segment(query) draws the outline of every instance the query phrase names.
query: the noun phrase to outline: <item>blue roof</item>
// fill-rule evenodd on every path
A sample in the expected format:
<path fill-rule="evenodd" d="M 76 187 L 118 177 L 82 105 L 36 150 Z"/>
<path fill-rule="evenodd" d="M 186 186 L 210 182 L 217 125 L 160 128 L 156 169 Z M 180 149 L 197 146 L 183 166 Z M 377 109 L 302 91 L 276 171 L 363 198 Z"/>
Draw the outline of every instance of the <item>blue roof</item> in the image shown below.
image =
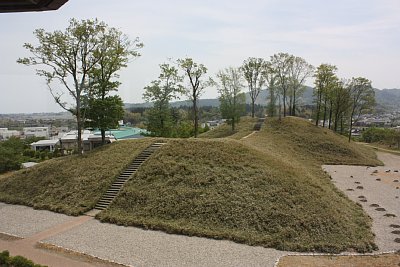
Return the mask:
<path fill-rule="evenodd" d="M 106 135 L 113 135 L 117 140 L 121 139 L 140 138 L 144 136 L 142 135 L 147 133 L 148 132 L 144 129 L 131 127 L 122 127 L 118 129 L 111 129 L 106 131 Z M 100 131 L 97 131 L 93 134 L 100 134 Z"/>

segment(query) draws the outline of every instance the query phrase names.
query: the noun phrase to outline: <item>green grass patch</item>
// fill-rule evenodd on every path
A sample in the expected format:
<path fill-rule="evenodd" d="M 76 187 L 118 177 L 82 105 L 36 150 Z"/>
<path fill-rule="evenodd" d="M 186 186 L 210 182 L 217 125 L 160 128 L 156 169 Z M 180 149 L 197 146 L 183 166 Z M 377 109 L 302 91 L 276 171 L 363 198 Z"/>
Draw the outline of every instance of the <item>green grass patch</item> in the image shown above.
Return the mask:
<path fill-rule="evenodd" d="M 17 171 L 0 179 L 0 201 L 8 203 L 27 205 L 39 209 L 45 209 L 71 215 L 76 215 L 81 214 L 93 208 L 102 195 L 126 166 L 144 149 L 154 141 L 153 139 L 140 139 L 140 140 L 118 141 L 82 155 L 73 155 L 65 157 L 52 159 L 39 164 L 31 168 Z"/>

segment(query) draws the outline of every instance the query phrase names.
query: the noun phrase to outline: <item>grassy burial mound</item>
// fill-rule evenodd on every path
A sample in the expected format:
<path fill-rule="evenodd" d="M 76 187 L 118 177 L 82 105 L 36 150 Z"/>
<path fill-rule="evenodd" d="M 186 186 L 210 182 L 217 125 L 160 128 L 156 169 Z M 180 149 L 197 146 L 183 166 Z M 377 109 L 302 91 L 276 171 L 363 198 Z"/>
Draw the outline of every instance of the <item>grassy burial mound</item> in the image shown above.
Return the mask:
<path fill-rule="evenodd" d="M 191 139 L 187 140 L 171 140 L 160 150 L 158 155 L 147 162 L 137 174 L 128 182 L 119 196 L 108 209 L 97 215 L 101 221 L 125 225 L 132 225 L 174 233 L 232 240 L 238 242 L 287 250 L 336 252 L 352 249 L 359 251 L 370 251 L 376 248 L 373 242 L 373 235 L 370 230 L 370 220 L 364 213 L 360 207 L 350 201 L 342 194 L 338 193 L 325 174 L 311 171 L 289 164 L 270 153 L 257 150 L 239 141 L 227 139 Z"/>
<path fill-rule="evenodd" d="M 365 165 L 375 166 L 382 164 L 377 158 L 373 150 L 357 144 L 353 142 L 349 143 L 346 137 L 339 135 L 328 129 L 317 127 L 308 121 L 297 117 L 286 117 L 280 121 L 277 119 L 267 119 L 260 132 L 255 135 L 251 136 L 245 140 L 246 144 L 251 145 L 255 148 L 265 151 L 269 151 L 291 161 L 297 161 L 307 165 L 317 165 L 319 169 L 321 164 Z"/>
<path fill-rule="evenodd" d="M 91 209 L 120 173 L 142 150 L 152 143 L 152 139 L 143 139 L 131 141 L 122 141 L 111 144 L 80 156 L 76 155 L 52 159 L 31 168 L 18 171 L 1 179 L 0 180 L 0 201 L 9 203 L 26 205 L 41 209 L 45 209 L 72 215 L 77 215 Z"/>

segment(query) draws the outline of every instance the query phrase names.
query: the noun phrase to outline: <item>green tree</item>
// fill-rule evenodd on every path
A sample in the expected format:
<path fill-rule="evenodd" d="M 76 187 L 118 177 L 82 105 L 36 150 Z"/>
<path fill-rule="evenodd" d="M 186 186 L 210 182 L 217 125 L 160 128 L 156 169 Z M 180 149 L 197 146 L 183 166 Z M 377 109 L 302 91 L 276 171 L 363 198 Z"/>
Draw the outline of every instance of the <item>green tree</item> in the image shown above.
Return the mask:
<path fill-rule="evenodd" d="M 190 87 L 186 90 L 186 94 L 190 97 L 189 98 L 192 102 L 192 111 L 194 123 L 194 137 L 197 137 L 199 132 L 199 124 L 198 126 L 199 119 L 198 112 L 199 114 L 198 105 L 198 101 L 204 89 L 212 84 L 212 79 L 205 80 L 204 76 L 207 72 L 207 68 L 202 64 L 194 62 L 192 58 L 185 58 L 183 59 L 178 59 L 177 62 L 179 66 L 183 71 L 186 77 L 189 81 Z"/>
<path fill-rule="evenodd" d="M 161 72 L 158 80 L 151 81 L 151 85 L 145 87 L 143 97 L 148 102 L 153 102 L 153 107 L 147 114 L 148 119 L 147 126 L 149 131 L 158 136 L 170 136 L 172 129 L 172 121 L 171 109 L 169 103 L 172 99 L 177 99 L 184 91 L 182 84 L 182 77 L 178 73 L 178 69 L 168 64 L 161 64 L 160 66 Z"/>
<path fill-rule="evenodd" d="M 333 105 L 333 109 L 334 131 L 336 132 L 338 131 L 338 127 L 339 121 L 343 122 L 343 120 L 345 117 L 349 109 L 350 105 L 350 95 L 349 88 L 346 84 L 345 80 L 342 80 L 337 83 L 334 87 L 332 91 L 332 96 L 331 94 Z M 341 123 L 341 133 L 343 133 L 343 123 Z"/>
<path fill-rule="evenodd" d="M 83 98 L 88 92 L 89 77 L 93 75 L 96 77 L 96 70 L 101 60 L 107 58 L 104 54 L 105 42 L 107 42 L 107 34 L 111 31 L 105 23 L 97 20 L 85 20 L 79 21 L 75 19 L 71 19 L 68 27 L 63 31 L 57 30 L 53 32 L 47 32 L 43 29 L 34 30 L 34 34 L 40 44 L 36 46 L 25 42 L 24 47 L 33 55 L 30 57 L 17 59 L 17 62 L 22 64 L 36 66 L 36 74 L 45 78 L 49 89 L 56 102 L 64 109 L 70 112 L 76 117 L 78 134 L 78 152 L 82 151 L 81 135 L 84 122 L 84 114 L 82 114 L 82 102 Z M 68 103 L 64 97 L 66 95 L 72 96 L 73 103 Z M 55 83 L 65 90 L 57 91 Z M 125 63 L 119 65 L 122 67 Z"/>
<path fill-rule="evenodd" d="M 219 81 L 216 85 L 219 93 L 220 107 L 222 117 L 230 120 L 231 126 L 233 132 L 235 129 L 235 125 L 239 120 L 241 116 L 245 110 L 245 94 L 241 92 L 243 87 L 242 80 L 242 74 L 240 69 L 230 67 L 218 72 L 217 77 Z"/>
<path fill-rule="evenodd" d="M 266 82 L 264 73 L 266 72 L 267 65 L 264 59 L 251 57 L 244 61 L 241 67 L 245 80 L 247 81 L 249 93 L 251 101 L 251 112 L 253 118 L 255 114 L 255 103 L 258 96 Z"/>
<path fill-rule="evenodd" d="M 360 115 L 369 111 L 375 106 L 375 93 L 373 89 L 371 83 L 373 82 L 363 77 L 354 78 L 353 76 L 349 85 L 350 99 L 350 113 L 349 122 L 350 120 L 349 127 L 349 143 L 351 140 L 352 130 L 354 122 L 355 122 L 359 119 Z"/>
<path fill-rule="evenodd" d="M 301 57 L 296 57 L 292 56 L 289 66 L 289 77 L 290 75 L 289 84 L 290 91 L 289 104 L 289 113 L 292 117 L 296 115 L 296 106 L 298 99 L 304 92 L 305 88 L 304 84 L 307 78 L 311 77 L 314 71 L 314 67 Z"/>
<path fill-rule="evenodd" d="M 326 115 L 327 117 L 328 102 L 330 99 L 331 90 L 337 85 L 338 79 L 336 75 L 337 67 L 333 65 L 325 64 L 321 64 L 317 69 L 314 75 L 315 79 L 314 95 L 316 103 L 316 126 L 318 126 L 321 114 L 322 107 L 324 109 L 323 116 L 323 127 L 325 127 Z"/>
<path fill-rule="evenodd" d="M 286 108 L 289 91 L 291 84 L 290 71 L 291 65 L 293 61 L 294 56 L 290 55 L 287 53 L 278 53 L 271 56 L 270 61 L 270 67 L 275 74 L 276 78 L 276 88 L 279 93 L 278 99 L 279 101 L 279 113 L 281 117 L 281 103 L 283 103 L 283 116 L 285 117 L 287 112 L 287 108 Z"/>
<path fill-rule="evenodd" d="M 85 102 L 85 119 L 86 117 L 85 125 L 92 128 L 96 128 L 101 129 L 102 137 L 102 141 L 104 145 L 105 141 L 105 130 L 119 127 L 118 126 L 118 122 L 123 118 L 124 112 L 124 105 L 122 100 L 119 96 L 115 95 L 116 96 L 107 96 L 103 98 L 89 98 L 83 102 Z"/>
<path fill-rule="evenodd" d="M 116 96 L 109 96 L 110 92 L 116 91 L 121 83 L 117 80 L 119 77 L 118 72 L 121 68 L 125 68 L 131 58 L 135 58 L 140 56 L 139 49 L 143 47 L 143 43 L 141 43 L 137 37 L 132 43 L 129 38 L 120 31 L 115 28 L 107 27 L 104 32 L 101 38 L 101 42 L 98 46 L 95 55 L 99 60 L 94 66 L 89 73 L 90 77 L 88 86 L 89 92 L 87 93 L 89 114 L 85 114 L 90 121 L 90 125 L 100 128 L 103 145 L 105 142 L 105 130 L 118 126 L 118 121 L 122 119 L 121 110 L 123 111 L 123 104 L 121 99 Z"/>

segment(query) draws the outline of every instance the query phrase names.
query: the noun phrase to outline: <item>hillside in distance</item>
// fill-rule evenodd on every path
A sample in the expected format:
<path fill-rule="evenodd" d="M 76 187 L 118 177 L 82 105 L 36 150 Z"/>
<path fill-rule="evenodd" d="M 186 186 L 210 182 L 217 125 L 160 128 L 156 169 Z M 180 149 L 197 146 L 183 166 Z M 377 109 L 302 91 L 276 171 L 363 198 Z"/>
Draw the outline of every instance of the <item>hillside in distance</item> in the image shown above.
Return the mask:
<path fill-rule="evenodd" d="M 395 111 L 400 109 L 400 89 L 375 89 L 375 94 L 377 105 L 377 111 L 382 112 L 388 112 Z M 299 100 L 299 105 L 313 105 L 313 88 L 308 86 L 307 86 L 303 94 Z M 220 103 L 217 97 L 213 99 L 199 99 L 199 106 L 209 106 L 218 107 Z M 261 105 L 265 105 L 269 102 L 268 92 L 267 90 L 262 90 L 259 95 L 255 103 Z M 153 105 L 150 103 L 140 103 L 136 104 L 130 103 L 125 103 L 125 108 L 129 109 L 146 107 L 150 107 Z M 187 100 L 177 101 L 171 103 L 171 106 L 175 107 L 186 106 L 192 106 L 191 101 Z M 245 90 L 243 91 L 246 92 L 246 103 L 250 105 L 251 101 L 248 91 Z"/>

